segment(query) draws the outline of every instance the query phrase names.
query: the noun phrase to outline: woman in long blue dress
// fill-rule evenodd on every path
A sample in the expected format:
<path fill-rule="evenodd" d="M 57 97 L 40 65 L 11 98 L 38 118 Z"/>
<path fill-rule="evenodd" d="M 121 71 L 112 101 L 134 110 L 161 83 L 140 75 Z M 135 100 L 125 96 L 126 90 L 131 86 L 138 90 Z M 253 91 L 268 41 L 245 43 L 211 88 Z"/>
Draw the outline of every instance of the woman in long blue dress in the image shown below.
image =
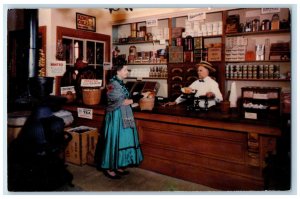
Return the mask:
<path fill-rule="evenodd" d="M 110 81 L 107 87 L 107 92 L 108 104 L 106 108 L 104 136 L 104 143 L 102 155 L 101 168 L 103 169 L 106 176 L 113 179 L 119 179 L 121 175 L 125 175 L 130 173 L 124 169 L 129 166 L 138 166 L 143 159 L 142 151 L 141 150 L 136 126 L 131 107 L 133 100 L 129 98 L 129 93 L 124 84 L 123 81 L 128 75 L 127 66 L 119 65 L 116 68 L 117 73 Z"/>

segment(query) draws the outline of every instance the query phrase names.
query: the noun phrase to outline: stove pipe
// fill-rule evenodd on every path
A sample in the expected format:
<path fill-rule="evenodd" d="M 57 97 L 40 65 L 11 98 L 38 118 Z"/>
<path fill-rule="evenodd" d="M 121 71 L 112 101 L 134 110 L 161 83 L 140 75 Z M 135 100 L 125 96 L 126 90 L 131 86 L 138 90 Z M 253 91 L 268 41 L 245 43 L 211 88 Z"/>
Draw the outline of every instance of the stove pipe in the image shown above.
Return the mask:
<path fill-rule="evenodd" d="M 29 78 L 38 76 L 38 25 L 39 27 L 38 20 L 38 9 L 30 9 L 28 13 L 29 15 L 29 33 L 30 37 L 29 46 L 29 61 L 28 65 L 29 69 Z"/>

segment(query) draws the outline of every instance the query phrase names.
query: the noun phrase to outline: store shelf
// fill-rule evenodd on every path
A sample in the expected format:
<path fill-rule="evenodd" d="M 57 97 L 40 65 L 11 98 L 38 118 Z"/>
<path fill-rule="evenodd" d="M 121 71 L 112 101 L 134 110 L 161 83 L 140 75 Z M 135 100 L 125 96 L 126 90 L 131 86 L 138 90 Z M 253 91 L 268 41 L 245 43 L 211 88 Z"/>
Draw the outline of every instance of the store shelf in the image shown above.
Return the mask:
<path fill-rule="evenodd" d="M 250 32 L 234 33 L 226 34 L 227 37 L 244 36 L 251 35 L 266 35 L 266 36 L 270 34 L 279 34 L 286 33 L 290 33 L 292 32 L 288 29 L 284 29 L 282 30 L 274 30 L 264 31 Z"/>
<path fill-rule="evenodd" d="M 260 62 L 264 63 L 277 62 L 289 63 L 291 61 L 289 60 L 267 60 L 259 61 L 253 60 L 255 61 L 224 61 L 227 63 L 262 63 Z"/>
<path fill-rule="evenodd" d="M 218 38 L 223 36 L 221 35 L 211 35 L 209 36 L 202 36 L 202 39 L 203 37 L 204 39 L 211 38 Z M 201 36 L 198 36 L 200 37 L 201 37 Z"/>
<path fill-rule="evenodd" d="M 166 80 L 169 78 L 159 77 L 128 77 L 125 79 L 155 79 Z"/>
<path fill-rule="evenodd" d="M 225 79 L 228 81 L 276 81 L 285 82 L 289 82 L 292 80 L 286 79 L 244 79 L 230 78 Z"/>
<path fill-rule="evenodd" d="M 167 65 L 167 63 L 136 63 L 132 64 L 126 64 L 127 66 L 134 65 Z"/>
<path fill-rule="evenodd" d="M 138 41 L 134 42 L 120 43 L 113 43 L 113 45 L 124 45 L 137 44 L 141 44 L 154 43 L 152 44 L 157 43 L 161 42 L 159 41 L 161 40 L 154 40 L 152 41 Z M 165 41 L 168 42 L 168 40 Z"/>

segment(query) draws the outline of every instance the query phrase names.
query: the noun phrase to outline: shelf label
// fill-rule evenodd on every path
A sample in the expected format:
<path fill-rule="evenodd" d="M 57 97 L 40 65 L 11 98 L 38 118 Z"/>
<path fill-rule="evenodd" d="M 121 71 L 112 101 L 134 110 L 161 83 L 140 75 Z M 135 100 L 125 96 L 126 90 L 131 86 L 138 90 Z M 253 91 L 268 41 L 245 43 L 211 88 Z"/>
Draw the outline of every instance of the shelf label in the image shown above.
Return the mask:
<path fill-rule="evenodd" d="M 205 20 L 206 18 L 206 13 L 204 12 L 198 12 L 196 13 L 192 13 L 188 14 L 188 21 L 196 21 Z"/>
<path fill-rule="evenodd" d="M 102 84 L 102 80 L 98 79 L 82 79 L 81 82 L 81 86 L 84 87 L 101 87 Z"/>
<path fill-rule="evenodd" d="M 78 117 L 80 118 L 93 119 L 93 109 L 83 108 L 77 108 Z"/>
<path fill-rule="evenodd" d="M 156 19 L 148 19 L 150 20 L 146 20 L 146 27 L 154 27 L 158 26 L 158 20 Z"/>

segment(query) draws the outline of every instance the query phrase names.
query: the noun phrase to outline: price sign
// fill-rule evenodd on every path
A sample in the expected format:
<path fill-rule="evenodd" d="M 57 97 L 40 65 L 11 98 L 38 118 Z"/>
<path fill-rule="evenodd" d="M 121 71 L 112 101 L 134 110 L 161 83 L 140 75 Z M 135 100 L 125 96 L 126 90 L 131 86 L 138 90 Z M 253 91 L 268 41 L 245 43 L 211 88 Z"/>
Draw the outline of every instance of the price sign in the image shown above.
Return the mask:
<path fill-rule="evenodd" d="M 83 118 L 89 119 L 93 119 L 93 109 L 83 108 L 77 108 L 78 117 Z"/>
<path fill-rule="evenodd" d="M 102 84 L 102 80 L 98 79 L 82 79 L 81 82 L 81 86 L 84 87 L 101 87 Z"/>
<path fill-rule="evenodd" d="M 65 74 L 66 68 L 66 61 L 51 61 L 49 64 L 48 69 L 50 69 L 46 71 L 50 71 L 47 74 L 47 75 L 52 77 L 59 76 L 63 76 L 64 72 Z"/>

